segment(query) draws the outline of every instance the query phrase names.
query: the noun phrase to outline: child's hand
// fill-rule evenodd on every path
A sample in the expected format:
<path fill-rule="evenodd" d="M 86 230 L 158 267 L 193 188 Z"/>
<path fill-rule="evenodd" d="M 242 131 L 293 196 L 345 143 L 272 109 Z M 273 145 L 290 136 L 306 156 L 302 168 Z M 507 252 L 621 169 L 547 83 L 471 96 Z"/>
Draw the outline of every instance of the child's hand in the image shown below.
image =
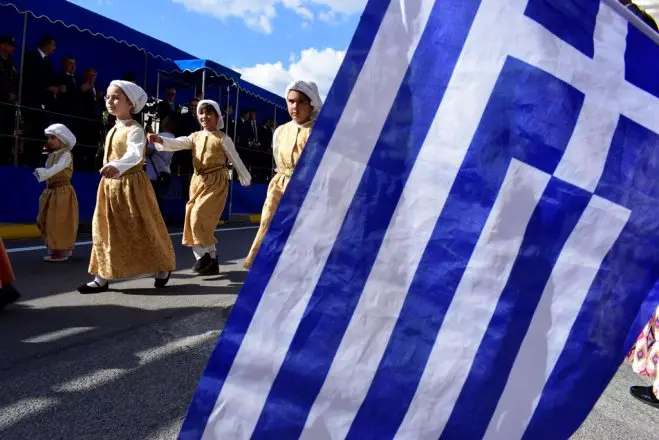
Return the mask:
<path fill-rule="evenodd" d="M 106 165 L 98 172 L 106 178 L 114 178 L 118 176 L 120 171 L 116 168 L 112 166 L 108 165 Z"/>
<path fill-rule="evenodd" d="M 147 140 L 149 144 L 154 144 L 156 143 L 161 144 L 163 143 L 163 139 L 159 136 L 155 134 L 150 134 L 148 135 L 147 136 Z"/>

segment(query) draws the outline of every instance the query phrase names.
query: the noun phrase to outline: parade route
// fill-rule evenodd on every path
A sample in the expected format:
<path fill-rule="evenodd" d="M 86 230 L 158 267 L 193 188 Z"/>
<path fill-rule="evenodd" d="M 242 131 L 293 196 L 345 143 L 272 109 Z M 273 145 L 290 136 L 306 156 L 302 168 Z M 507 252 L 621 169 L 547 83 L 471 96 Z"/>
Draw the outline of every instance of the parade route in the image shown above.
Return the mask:
<path fill-rule="evenodd" d="M 110 293 L 82 296 L 75 291 L 76 287 L 88 278 L 89 236 L 81 236 L 72 261 L 58 265 L 43 263 L 39 240 L 11 241 L 7 244 L 18 280 L 16 285 L 23 295 L 22 302 L 7 308 L 0 316 L 0 430 L 1 440 L 83 439 L 104 440 L 175 439 L 200 375 L 246 276 L 241 264 L 256 231 L 254 226 L 235 226 L 217 231 L 221 275 L 211 277 L 196 277 L 189 268 L 193 263 L 192 252 L 181 246 L 178 231 L 172 231 L 179 270 L 173 274 L 168 289 L 155 290 L 151 278 L 112 284 Z M 638 403 L 629 395 L 628 386 L 648 383 L 623 366 L 582 428 L 574 438 L 578 440 L 656 438 L 659 427 L 659 410 Z"/>

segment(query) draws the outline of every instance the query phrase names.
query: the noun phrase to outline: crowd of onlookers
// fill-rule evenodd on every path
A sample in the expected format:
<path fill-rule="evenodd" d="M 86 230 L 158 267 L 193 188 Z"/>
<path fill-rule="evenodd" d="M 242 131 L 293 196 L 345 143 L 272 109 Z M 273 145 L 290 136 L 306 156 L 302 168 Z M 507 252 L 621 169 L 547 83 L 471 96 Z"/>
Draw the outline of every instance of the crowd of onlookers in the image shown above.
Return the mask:
<path fill-rule="evenodd" d="M 41 37 L 36 48 L 26 51 L 23 65 L 21 94 L 19 91 L 19 70 L 13 59 L 16 47 L 14 37 L 10 35 L 0 35 L 0 166 L 16 163 L 20 166 L 36 168 L 43 162 L 44 128 L 53 123 L 64 123 L 77 137 L 77 145 L 74 151 L 74 168 L 78 171 L 95 171 L 101 167 L 103 138 L 114 122 L 105 112 L 104 97 L 104 87 L 97 84 L 97 73 L 95 67 L 85 66 L 80 76 L 76 58 L 68 55 L 61 57 L 61 64 L 57 69 L 53 62 L 53 55 L 57 49 L 56 38 L 46 35 Z M 236 122 L 232 108 L 223 109 L 226 124 L 225 132 L 232 137 L 244 162 L 248 167 L 256 183 L 267 182 L 272 174 L 272 162 L 271 143 L 275 125 L 273 120 L 265 119 L 258 122 L 256 111 L 249 109 L 241 109 L 240 116 Z M 149 130 L 156 128 L 167 118 L 169 128 L 175 136 L 186 136 L 200 129 L 196 116 L 196 106 L 202 96 L 197 96 L 183 106 L 176 102 L 176 90 L 170 87 L 166 92 L 166 98 L 158 102 L 152 98 L 153 104 L 135 117 Z M 188 176 L 192 174 L 191 152 L 176 152 L 171 161 L 171 172 L 176 175 Z M 135 81 L 136 75 L 128 71 L 121 79 Z"/>

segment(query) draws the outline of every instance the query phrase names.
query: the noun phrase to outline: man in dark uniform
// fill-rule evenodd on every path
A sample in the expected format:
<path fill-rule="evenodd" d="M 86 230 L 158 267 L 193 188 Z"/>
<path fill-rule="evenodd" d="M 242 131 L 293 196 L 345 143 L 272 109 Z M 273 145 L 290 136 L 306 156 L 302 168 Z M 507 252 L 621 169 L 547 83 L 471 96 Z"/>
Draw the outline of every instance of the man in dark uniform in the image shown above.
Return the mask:
<path fill-rule="evenodd" d="M 0 38 L 0 165 L 10 164 L 13 160 L 14 140 L 13 136 L 15 120 L 15 104 L 18 98 L 18 72 L 14 65 L 12 58 L 15 48 L 15 44 L 13 36 L 7 35 L 1 35 Z"/>
<path fill-rule="evenodd" d="M 40 166 L 42 159 L 42 151 L 45 140 L 44 129 L 51 123 L 52 117 L 51 112 L 56 109 L 57 96 L 60 91 L 53 68 L 52 57 L 56 49 L 56 42 L 53 36 L 44 35 L 40 39 L 36 50 L 26 52 L 23 68 L 22 109 L 25 138 L 22 159 L 22 165 L 34 168 Z"/>

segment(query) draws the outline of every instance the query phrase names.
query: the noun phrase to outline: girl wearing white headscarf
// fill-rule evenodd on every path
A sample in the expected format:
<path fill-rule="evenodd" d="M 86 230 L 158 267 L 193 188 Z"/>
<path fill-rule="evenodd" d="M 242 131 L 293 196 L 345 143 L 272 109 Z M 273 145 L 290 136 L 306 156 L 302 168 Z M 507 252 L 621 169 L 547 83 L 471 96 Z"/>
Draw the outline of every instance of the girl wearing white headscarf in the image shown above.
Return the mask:
<path fill-rule="evenodd" d="M 292 120 L 276 129 L 273 136 L 273 155 L 278 171 L 269 184 L 262 212 L 260 226 L 250 251 L 244 263 L 244 268 L 251 268 L 280 201 L 284 193 L 308 139 L 316 119 L 322 107 L 322 102 L 317 86 L 314 82 L 297 80 L 290 83 L 286 90 L 287 107 Z"/>
<path fill-rule="evenodd" d="M 61 124 L 54 124 L 45 129 L 45 134 L 48 138 L 46 147 L 50 151 L 44 168 L 38 168 L 33 172 L 39 182 L 47 181 L 47 186 L 39 200 L 39 214 L 37 220 L 37 224 L 49 254 L 43 260 L 49 262 L 59 262 L 66 261 L 71 255 L 77 236 L 79 217 L 77 196 L 71 182 L 73 170 L 73 160 L 71 152 L 76 143 L 76 139 L 72 132 L 65 126 Z"/>
<path fill-rule="evenodd" d="M 89 270 L 90 274 L 95 276 L 94 280 L 79 287 L 79 292 L 85 294 L 103 292 L 109 290 L 109 280 L 121 280 L 147 274 L 155 274 L 155 288 L 165 287 L 175 266 L 175 257 L 172 243 L 157 203 L 151 183 L 144 170 L 146 140 L 144 128 L 130 116 L 139 113 L 147 102 L 147 95 L 139 86 L 127 81 L 112 81 L 107 91 L 106 106 L 110 114 L 116 116 L 117 121 L 106 137 L 103 166 L 99 173 L 103 176 L 99 185 L 96 206 L 92 223 L 93 242 Z"/>
<path fill-rule="evenodd" d="M 193 150 L 193 160 L 194 174 L 191 181 L 185 219 L 182 244 L 192 248 L 196 261 L 193 270 L 201 275 L 211 275 L 220 273 L 216 252 L 215 229 L 224 210 L 229 188 L 229 170 L 232 165 L 236 168 L 240 183 L 244 186 L 251 185 L 251 176 L 238 154 L 231 138 L 220 130 L 224 128 L 224 122 L 217 102 L 210 100 L 201 100 L 197 107 L 197 116 L 203 130 L 184 137 L 169 139 L 154 135 L 149 135 L 149 142 L 155 145 L 157 150 L 166 151 Z"/>
<path fill-rule="evenodd" d="M 190 183 L 190 199 L 185 207 L 185 225 L 183 229 L 183 245 L 191 247 L 197 261 L 192 270 L 201 275 L 214 275 L 219 273 L 216 248 L 215 230 L 222 214 L 229 190 L 229 170 L 232 164 L 238 172 L 238 178 L 243 186 L 250 186 L 252 178 L 240 157 L 231 138 L 221 131 L 224 127 L 224 121 L 217 102 L 206 99 L 199 102 L 197 106 L 197 117 L 203 130 L 175 139 L 169 139 L 154 135 L 149 135 L 149 142 L 155 144 L 157 150 L 167 151 L 192 150 L 194 174 Z"/>

